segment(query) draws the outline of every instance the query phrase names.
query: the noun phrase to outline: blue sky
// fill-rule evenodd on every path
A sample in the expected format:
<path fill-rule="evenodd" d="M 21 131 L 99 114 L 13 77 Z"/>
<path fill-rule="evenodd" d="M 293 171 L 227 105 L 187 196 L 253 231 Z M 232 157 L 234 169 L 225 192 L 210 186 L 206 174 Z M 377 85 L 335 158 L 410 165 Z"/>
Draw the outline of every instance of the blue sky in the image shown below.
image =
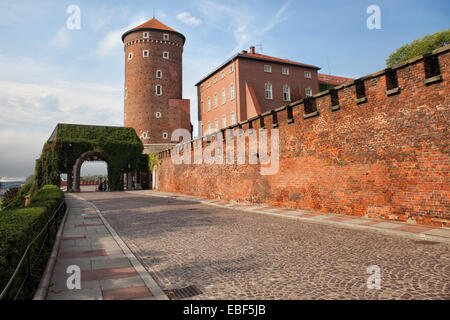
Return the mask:
<path fill-rule="evenodd" d="M 294 0 L 280 1 L 256 0 L 224 1 L 212 0 L 174 1 L 59 1 L 21 1 L 0 1 L 0 151 L 0 176 L 26 176 L 34 172 L 34 159 L 39 157 L 42 146 L 58 122 L 107 125 L 123 125 L 123 99 L 124 65 L 123 49 L 120 37 L 126 30 L 152 18 L 154 9 L 159 20 L 187 37 L 183 58 L 183 86 L 184 98 L 191 99 L 191 117 L 196 120 L 196 82 L 235 53 L 254 45 L 265 54 L 319 66 L 322 72 L 355 78 L 383 69 L 388 55 L 402 45 L 420 37 L 450 27 L 450 1 L 379 1 L 375 0 L 307 1 Z M 378 5 L 381 10 L 381 30 L 368 30 L 366 8 L 371 5 Z M 66 29 L 68 5 L 78 5 L 81 11 L 81 30 Z"/>

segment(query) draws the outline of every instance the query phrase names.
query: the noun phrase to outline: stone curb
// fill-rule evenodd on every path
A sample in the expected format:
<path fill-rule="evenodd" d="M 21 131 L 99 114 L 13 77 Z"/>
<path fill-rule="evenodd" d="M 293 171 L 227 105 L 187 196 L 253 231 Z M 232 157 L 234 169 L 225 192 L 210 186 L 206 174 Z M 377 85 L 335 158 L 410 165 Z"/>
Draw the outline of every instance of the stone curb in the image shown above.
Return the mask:
<path fill-rule="evenodd" d="M 46 300 L 48 292 L 49 286 L 53 273 L 56 262 L 56 260 L 59 250 L 61 240 L 63 231 L 68 214 L 69 210 L 69 206 L 66 201 L 66 211 L 64 217 L 59 227 L 50 257 L 47 263 L 45 270 L 38 287 L 32 300 Z"/>
<path fill-rule="evenodd" d="M 170 300 L 164 292 L 150 275 L 143 265 L 139 261 L 136 257 L 117 233 L 104 217 L 99 209 L 91 202 L 80 197 L 76 195 L 73 195 L 76 199 L 84 201 L 91 205 L 96 211 L 103 223 L 110 233 L 123 252 L 140 276 L 141 278 L 152 294 L 155 300 Z"/>
<path fill-rule="evenodd" d="M 400 236 L 416 240 L 422 240 L 433 241 L 450 244 L 450 238 L 443 237 L 421 233 L 413 233 L 405 231 L 396 230 L 380 228 L 350 223 L 333 221 L 322 219 L 288 215 L 281 213 L 274 213 L 262 210 L 258 210 L 258 208 L 252 207 L 252 209 L 241 207 L 231 207 L 228 205 L 214 203 L 203 199 L 197 199 L 194 197 L 189 197 L 184 195 L 166 192 L 162 193 L 158 191 L 151 191 L 156 194 L 148 194 L 149 196 L 162 197 L 170 197 L 177 196 L 179 200 L 186 201 L 197 202 L 208 205 L 234 210 L 270 215 L 276 217 L 280 217 L 312 223 L 324 224 L 344 227 L 352 229 L 376 231 L 384 234 Z M 336 215 L 336 217 L 348 217 L 341 215 Z M 266 207 L 272 209 L 281 209 L 279 208 Z M 393 222 L 391 221 L 381 221 L 384 222 Z M 130 193 L 134 191 L 126 191 Z M 443 228 L 435 228 L 439 230 Z M 292 211 L 296 211 L 294 208 Z"/>

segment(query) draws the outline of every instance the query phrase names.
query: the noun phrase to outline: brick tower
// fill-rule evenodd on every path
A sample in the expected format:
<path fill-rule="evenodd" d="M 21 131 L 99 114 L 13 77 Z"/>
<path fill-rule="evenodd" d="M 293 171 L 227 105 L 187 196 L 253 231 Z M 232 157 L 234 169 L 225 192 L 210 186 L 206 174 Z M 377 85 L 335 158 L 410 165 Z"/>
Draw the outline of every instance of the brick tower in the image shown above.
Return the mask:
<path fill-rule="evenodd" d="M 172 132 L 176 129 L 182 128 L 191 131 L 190 114 L 190 100 L 182 99 L 182 56 L 185 37 L 181 34 L 154 18 L 141 25 L 124 33 L 121 40 L 124 42 L 125 60 L 124 122 L 125 127 L 133 127 L 144 144 L 144 153 L 150 153 L 157 152 L 165 149 L 177 142 L 171 141 Z"/>

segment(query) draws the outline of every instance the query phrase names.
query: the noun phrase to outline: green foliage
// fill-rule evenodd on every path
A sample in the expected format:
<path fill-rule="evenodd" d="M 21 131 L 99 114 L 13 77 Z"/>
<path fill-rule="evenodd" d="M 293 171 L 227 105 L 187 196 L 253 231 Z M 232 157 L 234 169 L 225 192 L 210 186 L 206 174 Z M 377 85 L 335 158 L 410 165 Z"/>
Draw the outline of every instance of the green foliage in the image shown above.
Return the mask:
<path fill-rule="evenodd" d="M 431 35 L 427 35 L 421 39 L 417 39 L 408 44 L 401 47 L 396 51 L 390 55 L 386 62 L 387 67 L 391 67 L 397 64 L 415 57 L 429 52 L 446 45 L 450 44 L 450 29 L 447 29 L 440 32 L 435 33 Z"/>
<path fill-rule="evenodd" d="M 8 190 L 5 194 L 5 196 L 2 202 L 2 209 L 5 210 L 9 210 L 19 208 L 24 206 L 25 202 L 25 196 L 29 194 L 32 186 L 32 183 L 28 183 L 30 184 L 26 184 L 19 188 L 12 188 Z M 14 189 L 16 190 L 11 190 Z"/>
<path fill-rule="evenodd" d="M 46 186 L 37 192 L 36 197 L 39 201 L 34 201 L 29 207 L 11 210 L 1 211 L 0 216 L 0 289 L 1 291 L 4 287 L 13 273 L 28 245 L 38 234 L 53 214 L 55 210 L 63 200 L 63 195 L 57 186 Z M 39 250 L 39 245 L 31 247 L 32 258 L 36 256 Z M 13 292 L 19 287 L 20 281 L 15 281 L 10 291 Z M 32 295 L 33 288 L 27 287 L 25 292 Z M 47 257 L 43 257 L 43 263 L 42 268 L 39 272 L 43 270 Z M 34 285 L 36 285 L 40 277 L 34 278 Z"/>
<path fill-rule="evenodd" d="M 33 191 L 46 184 L 59 185 L 60 181 L 60 173 L 68 173 L 69 169 L 73 166 L 78 158 L 88 152 L 94 151 L 94 152 L 103 154 L 109 159 L 104 159 L 108 164 L 108 178 L 110 187 L 112 191 L 123 190 L 123 185 L 120 180 L 121 170 L 128 171 L 139 169 L 141 162 L 141 157 L 143 149 L 142 143 L 136 134 L 134 128 L 94 126 L 75 125 L 67 124 L 58 124 L 54 136 L 44 145 L 40 159 L 36 162 L 35 177 L 35 186 Z"/>
<path fill-rule="evenodd" d="M 152 171 L 155 166 L 158 168 L 159 168 L 159 162 L 158 153 L 153 153 L 148 155 L 149 171 Z"/>

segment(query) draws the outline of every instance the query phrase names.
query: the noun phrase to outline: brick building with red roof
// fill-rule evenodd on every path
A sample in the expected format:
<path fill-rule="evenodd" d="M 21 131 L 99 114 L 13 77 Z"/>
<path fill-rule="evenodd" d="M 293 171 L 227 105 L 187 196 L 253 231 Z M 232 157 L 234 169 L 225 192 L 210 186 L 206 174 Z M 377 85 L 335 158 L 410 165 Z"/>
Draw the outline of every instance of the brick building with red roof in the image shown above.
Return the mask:
<path fill-rule="evenodd" d="M 203 127 L 199 130 L 203 135 L 209 131 L 215 131 L 245 120 L 294 101 L 313 95 L 319 91 L 318 76 L 319 67 L 293 61 L 260 54 L 255 52 L 255 47 L 251 46 L 249 51 L 243 51 L 235 55 L 196 84 L 198 95 L 198 119 Z"/>

